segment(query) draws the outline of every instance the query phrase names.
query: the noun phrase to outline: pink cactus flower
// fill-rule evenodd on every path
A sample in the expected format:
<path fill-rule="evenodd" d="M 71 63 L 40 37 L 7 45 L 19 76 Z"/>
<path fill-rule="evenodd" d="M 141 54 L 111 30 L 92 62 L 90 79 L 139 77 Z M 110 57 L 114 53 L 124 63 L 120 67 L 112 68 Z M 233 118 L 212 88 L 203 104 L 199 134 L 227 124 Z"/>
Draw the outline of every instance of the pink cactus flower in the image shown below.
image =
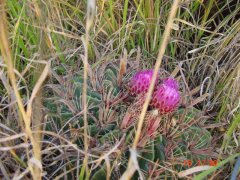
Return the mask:
<path fill-rule="evenodd" d="M 179 85 L 177 81 L 173 78 L 172 77 L 168 77 L 168 78 L 163 79 L 162 84 L 164 84 L 174 89 L 179 90 Z"/>
<path fill-rule="evenodd" d="M 130 95 L 135 96 L 140 95 L 138 94 L 146 93 L 150 85 L 153 74 L 153 70 L 143 70 L 138 72 L 131 78 L 129 85 L 129 91 Z M 157 79 L 159 78 L 159 76 L 158 75 Z M 155 83 L 157 84 L 157 80 L 156 81 Z"/>
<path fill-rule="evenodd" d="M 153 94 L 151 102 L 151 106 L 154 108 L 159 110 L 160 112 L 160 114 L 165 114 L 174 111 L 178 105 L 180 101 L 180 95 L 179 91 L 163 83 L 164 84 L 161 84 Z"/>

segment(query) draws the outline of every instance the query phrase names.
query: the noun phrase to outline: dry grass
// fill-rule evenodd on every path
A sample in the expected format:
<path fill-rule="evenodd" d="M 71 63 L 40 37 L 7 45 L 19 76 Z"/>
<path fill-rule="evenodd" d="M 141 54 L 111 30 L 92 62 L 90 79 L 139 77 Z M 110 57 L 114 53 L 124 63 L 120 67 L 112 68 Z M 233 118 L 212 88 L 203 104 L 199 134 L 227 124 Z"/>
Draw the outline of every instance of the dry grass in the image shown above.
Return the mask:
<path fill-rule="evenodd" d="M 165 154 L 165 160 L 151 158 L 144 153 L 153 151 L 151 141 L 147 141 L 144 148 L 138 147 L 144 127 L 144 120 L 153 89 L 153 81 L 149 89 L 146 100 L 139 116 L 138 125 L 126 132 L 120 133 L 111 128 L 112 124 L 118 126 L 121 122 L 130 103 L 124 101 L 126 94 L 115 94 L 114 88 L 123 86 L 127 79 L 139 68 L 151 68 L 155 66 L 154 80 L 160 67 L 169 72 L 180 81 L 183 94 L 183 105 L 187 109 L 176 116 L 163 118 L 166 122 L 162 122 L 157 132 L 160 136 L 153 143 L 159 142 L 159 138 L 167 137 L 168 142 L 161 151 L 170 152 L 178 145 L 174 140 L 190 127 L 196 125 L 212 133 L 212 144 L 204 152 L 202 148 L 194 153 L 207 154 L 212 151 L 214 156 L 219 158 L 219 166 L 200 173 L 196 178 L 210 177 L 217 178 L 230 177 L 234 158 L 239 155 L 240 133 L 239 121 L 240 73 L 240 59 L 239 42 L 240 38 L 239 1 L 230 0 L 226 1 L 183 1 L 151 0 L 131 1 L 127 0 L 113 1 L 97 1 L 96 10 L 94 1 L 75 1 L 51 0 L 37 1 L 27 0 L 19 1 L 15 0 L 9 1 L 0 0 L 0 67 L 0 153 L 0 178 L 9 179 L 38 179 L 42 177 L 48 179 L 59 178 L 94 179 L 94 175 L 100 178 L 101 173 L 95 175 L 97 171 L 103 169 L 107 179 L 116 178 L 129 179 L 137 169 L 140 178 L 170 178 L 177 179 L 179 174 L 187 178 L 191 178 L 198 172 L 210 167 L 201 167 L 177 170 L 174 165 L 184 163 L 179 154 Z M 107 67 L 114 67 L 118 76 L 111 75 L 109 84 L 116 82 L 117 86 L 105 92 L 102 87 Z M 183 122 L 188 113 L 198 109 L 196 117 L 190 119 L 188 123 Z M 72 101 L 75 91 L 80 85 L 82 94 L 81 98 Z M 150 164 L 148 171 L 140 167 L 140 161 L 145 159 Z M 84 84 L 75 84 L 71 81 L 76 77 L 81 77 L 79 81 Z M 100 108 L 98 114 L 93 114 L 96 107 Z M 93 92 L 101 92 L 100 95 L 88 95 Z M 109 137 L 104 136 L 105 131 L 110 132 Z M 94 134 L 94 127 L 98 133 Z M 52 102 L 46 105 L 45 101 Z"/>
<path fill-rule="evenodd" d="M 0 26 L 1 24 L 0 37 L 0 42 L 1 40 L 0 46 L 3 58 L 4 59 L 7 66 L 8 77 L 9 77 L 16 99 L 19 110 L 18 112 L 19 114 L 19 121 L 18 121 L 21 126 L 22 131 L 26 133 L 24 141 L 25 141 L 25 145 L 29 139 L 33 148 L 33 153 L 32 157 L 28 157 L 29 161 L 28 162 L 28 167 L 26 170 L 26 172 L 30 171 L 34 179 L 39 179 L 41 176 L 42 171 L 41 158 L 41 149 L 39 145 L 39 141 L 36 141 L 32 132 L 32 130 L 30 126 L 31 124 L 31 120 L 32 106 L 28 104 L 28 108 L 26 112 L 16 83 L 16 79 L 15 75 L 14 68 L 12 61 L 12 55 L 9 44 L 8 38 L 7 27 L 7 23 L 6 25 L 7 20 L 5 10 L 5 4 L 3 0 L 0 5 L 1 9 L 0 9 L 2 20 Z M 27 148 L 26 145 L 25 148 Z"/>

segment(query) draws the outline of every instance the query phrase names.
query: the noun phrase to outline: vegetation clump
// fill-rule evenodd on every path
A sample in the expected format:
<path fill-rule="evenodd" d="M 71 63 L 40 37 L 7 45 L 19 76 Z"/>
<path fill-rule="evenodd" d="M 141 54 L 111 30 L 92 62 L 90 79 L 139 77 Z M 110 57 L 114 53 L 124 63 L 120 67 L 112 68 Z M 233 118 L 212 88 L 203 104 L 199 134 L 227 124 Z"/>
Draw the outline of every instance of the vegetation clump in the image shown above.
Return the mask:
<path fill-rule="evenodd" d="M 240 57 L 239 46 L 240 40 L 239 1 L 233 0 L 224 1 L 220 0 L 191 1 L 171 0 L 143 0 L 139 1 L 119 0 L 86 0 L 82 1 L 48 0 L 35 1 L 31 0 L 0 0 L 0 162 L 0 179 L 146 179 L 177 179 L 181 178 L 210 179 L 238 178 L 239 161 L 240 127 L 239 99 L 240 95 L 239 77 L 240 71 Z"/>

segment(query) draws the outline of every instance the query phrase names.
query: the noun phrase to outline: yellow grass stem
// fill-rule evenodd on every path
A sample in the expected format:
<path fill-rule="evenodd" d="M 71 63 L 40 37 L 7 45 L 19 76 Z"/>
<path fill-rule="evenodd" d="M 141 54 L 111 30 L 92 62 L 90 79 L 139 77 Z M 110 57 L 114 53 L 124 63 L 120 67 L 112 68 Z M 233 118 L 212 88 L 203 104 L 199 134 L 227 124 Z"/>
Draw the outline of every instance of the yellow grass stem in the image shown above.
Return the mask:
<path fill-rule="evenodd" d="M 171 9 L 167 23 L 163 36 L 163 39 L 159 51 L 157 59 L 155 66 L 153 75 L 146 97 L 139 119 L 137 127 L 137 129 L 132 148 L 133 151 L 136 151 L 137 145 L 138 144 L 141 133 L 142 128 L 146 112 L 151 99 L 152 94 L 157 76 L 158 71 L 160 67 L 165 50 L 167 46 L 170 35 L 171 30 L 173 26 L 173 22 L 178 8 L 179 0 L 175 0 L 172 5 Z M 137 165 L 133 162 L 132 153 L 131 155 L 128 164 L 127 170 L 125 172 L 121 178 L 122 179 L 130 179 L 134 173 L 136 169 L 136 166 L 134 169 L 132 166 Z"/>
<path fill-rule="evenodd" d="M 25 131 L 27 135 L 27 138 L 29 138 L 33 148 L 33 156 L 29 161 L 29 168 L 31 173 L 33 177 L 33 179 L 41 179 L 42 166 L 41 163 L 41 151 L 38 142 L 36 142 L 33 136 L 32 131 L 30 126 L 31 124 L 31 117 L 27 115 L 26 111 L 25 111 L 23 103 L 16 83 L 16 79 L 14 71 L 14 68 L 12 60 L 12 55 L 8 39 L 8 33 L 7 28 L 8 30 L 7 23 L 6 24 L 7 20 L 5 9 L 5 0 L 0 0 L 0 15 L 1 19 L 0 24 L 0 45 L 1 53 L 5 62 L 7 66 L 7 72 L 14 92 L 20 113 L 21 117 L 22 115 L 23 122 L 19 122 L 20 124 L 23 123 L 25 127 L 24 127 L 23 131 Z"/>
<path fill-rule="evenodd" d="M 37 64 L 33 74 L 33 80 L 35 84 L 34 88 L 33 88 L 31 96 L 28 103 L 27 110 L 27 115 L 33 119 L 32 123 L 32 127 L 33 131 L 39 131 L 43 129 L 44 120 L 43 107 L 43 93 L 41 87 L 48 75 L 48 74 L 50 67 L 50 60 L 49 62 L 45 61 L 37 61 Z M 39 47 L 40 54 L 43 58 L 44 60 L 44 54 L 47 54 L 50 50 L 54 49 L 51 46 L 51 41 L 48 36 L 47 33 L 46 26 L 47 28 L 46 22 L 45 13 L 40 10 L 43 10 L 45 6 L 41 2 L 35 1 L 33 3 L 36 16 L 38 19 L 37 23 L 42 27 L 46 27 L 44 29 L 40 29 L 39 33 L 44 35 L 43 36 L 43 40 L 40 41 L 40 49 Z M 35 139 L 39 144 L 39 145 L 40 150 L 42 146 L 41 142 L 42 138 L 42 134 L 40 133 L 34 133 L 34 137 Z"/>
<path fill-rule="evenodd" d="M 83 171 L 84 169 L 86 173 L 85 175 L 85 179 L 89 179 L 90 174 L 88 168 L 88 129 L 87 112 L 88 114 L 87 108 L 88 110 L 87 101 L 87 88 L 88 62 L 88 52 L 89 34 L 90 28 L 93 22 L 94 17 L 95 13 L 95 8 L 96 4 L 95 0 L 88 0 L 87 9 L 86 31 L 85 43 L 84 48 L 85 48 L 84 65 L 84 71 L 83 80 L 84 78 L 83 87 L 82 101 L 83 103 L 84 121 L 84 146 L 85 156 L 83 164 Z"/>

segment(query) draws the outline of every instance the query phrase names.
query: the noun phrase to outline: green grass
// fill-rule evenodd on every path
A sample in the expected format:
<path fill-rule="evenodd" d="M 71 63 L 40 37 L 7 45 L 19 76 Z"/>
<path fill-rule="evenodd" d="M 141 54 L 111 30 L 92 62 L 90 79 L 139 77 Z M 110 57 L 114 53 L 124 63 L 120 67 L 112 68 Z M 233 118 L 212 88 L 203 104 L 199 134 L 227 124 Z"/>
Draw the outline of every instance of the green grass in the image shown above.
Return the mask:
<path fill-rule="evenodd" d="M 211 117 L 203 123 L 206 125 L 222 124 L 222 126 L 210 129 L 211 135 L 217 138 L 216 143 L 213 147 L 223 163 L 228 161 L 227 157 L 235 157 L 239 151 L 240 136 L 239 107 L 240 88 L 239 84 L 240 64 L 239 39 L 240 25 L 239 17 L 240 9 L 239 1 L 230 0 L 226 1 L 216 0 L 203 1 L 197 0 L 195 1 L 182 1 L 179 7 L 161 65 L 161 68 L 171 72 L 181 64 L 181 69 L 177 74 L 183 81 L 182 85 L 187 96 L 189 90 L 200 87 L 199 91 L 192 97 L 186 99 L 189 101 L 207 93 L 210 95 L 193 107 L 202 112 L 203 120 L 205 116 Z M 72 83 L 67 83 L 72 74 L 79 74 L 83 68 L 84 48 L 83 40 L 86 34 L 87 8 L 87 0 L 83 1 L 46 0 L 42 1 L 24 0 L 20 1 L 12 0 L 6 2 L 4 9 L 7 14 L 7 31 L 10 44 L 11 56 L 16 74 L 16 83 L 24 105 L 27 106 L 31 94 L 44 68 L 40 62 L 51 62 L 51 70 L 36 99 L 40 98 L 37 104 L 33 104 L 33 114 L 39 114 L 40 119 L 32 117 L 32 125 L 45 124 L 38 129 L 32 128 L 33 134 L 37 131 L 46 130 L 50 125 L 56 134 L 61 128 L 57 122 L 51 121 L 43 108 L 43 101 L 50 96 L 54 99 L 55 95 L 44 85 L 62 82 L 62 86 L 70 87 Z M 93 72 L 106 62 L 113 62 L 121 58 L 125 49 L 128 53 L 128 63 L 134 62 L 138 54 L 138 48 L 140 48 L 140 67 L 147 68 L 153 68 L 159 51 L 172 2 L 167 0 L 117 0 L 100 0 L 96 2 L 97 9 L 93 24 L 89 32 L 88 51 L 88 61 Z M 0 73 L 0 111 L 1 117 L 0 124 L 1 138 L 9 138 L 15 134 L 24 133 L 18 108 L 11 88 L 12 84 L 8 82 L 10 77 L 6 74 L 8 66 L 3 62 L 5 42 L 0 39 L 1 50 L 0 55 L 0 62 L 3 74 Z M 5 151 L 5 155 L 0 158 L 1 163 L 5 173 L 0 173 L 0 178 L 13 178 L 10 164 L 17 164 L 13 167 L 19 170 L 19 175 L 26 170 L 27 174 L 32 171 L 26 168 L 30 148 Z M 220 168 L 214 168 L 200 174 L 196 178 L 202 178 L 204 174 L 213 175 L 213 172 L 221 177 L 220 170 L 230 177 L 232 166 L 226 164 Z M 52 172 L 56 171 L 57 175 L 67 176 L 76 171 L 71 171 L 73 164 L 65 165 L 62 171 L 52 165 Z M 177 170 L 168 164 L 161 162 L 156 162 L 156 169 L 163 167 L 167 168 L 172 173 L 165 175 L 176 178 Z M 0 140 L 0 147 L 10 147 L 25 142 L 23 137 L 16 140 L 9 140 L 3 143 Z M 80 167 L 78 174 L 83 179 L 83 171 Z M 70 129 L 64 129 L 64 133 L 58 136 L 65 136 Z M 67 121 L 60 120 L 60 124 L 64 125 Z M 127 158 L 118 160 L 127 162 Z M 111 142 L 112 146 L 116 144 L 117 142 Z M 65 164 L 68 161 L 62 157 Z M 122 117 L 118 117 L 119 124 Z M 181 123 L 178 127 L 185 127 Z M 78 149 L 85 149 L 79 145 Z M 65 153 L 65 148 L 60 149 Z M 57 157 L 59 152 L 55 152 Z M 57 169 L 62 172 L 57 173 Z"/>

